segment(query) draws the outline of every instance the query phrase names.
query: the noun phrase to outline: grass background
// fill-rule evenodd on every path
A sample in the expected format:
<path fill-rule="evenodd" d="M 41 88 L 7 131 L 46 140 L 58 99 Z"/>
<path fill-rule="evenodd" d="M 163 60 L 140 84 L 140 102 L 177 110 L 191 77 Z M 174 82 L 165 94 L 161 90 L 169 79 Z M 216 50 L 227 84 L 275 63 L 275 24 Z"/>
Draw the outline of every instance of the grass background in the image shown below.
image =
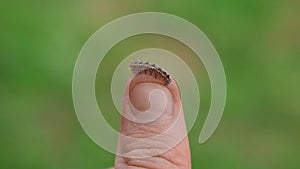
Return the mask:
<path fill-rule="evenodd" d="M 73 67 L 79 52 L 85 42 L 97 29 L 116 18 L 138 12 L 153 11 L 169 13 L 182 17 L 196 25 L 210 38 L 221 57 L 226 73 L 228 89 L 227 102 L 223 118 L 215 134 L 203 145 L 198 144 L 197 140 L 208 110 L 210 101 L 210 85 L 204 68 L 188 49 L 178 42 L 168 38 L 153 35 L 135 36 L 119 43 L 108 53 L 109 57 L 104 60 L 102 69 L 108 71 L 97 75 L 96 90 L 99 102 L 103 105 L 102 109 L 111 109 L 112 103 L 109 97 L 110 72 L 121 58 L 139 49 L 151 47 L 160 47 L 171 51 L 179 55 L 188 62 L 194 72 L 196 72 L 201 94 L 201 110 L 195 125 L 189 134 L 191 147 L 193 168 L 226 169 L 267 169 L 300 169 L 300 87 L 300 1 L 294 0 L 232 0 L 173 1 L 135 0 L 87 1 L 30 0 L 26 1 L 2 0 L 0 7 L 0 132 L 0 169 L 95 169 L 113 166 L 114 155 L 103 150 L 91 141 L 80 126 L 73 108 L 71 88 Z M 105 114 L 106 118 L 114 128 L 118 129 L 118 114 Z"/>

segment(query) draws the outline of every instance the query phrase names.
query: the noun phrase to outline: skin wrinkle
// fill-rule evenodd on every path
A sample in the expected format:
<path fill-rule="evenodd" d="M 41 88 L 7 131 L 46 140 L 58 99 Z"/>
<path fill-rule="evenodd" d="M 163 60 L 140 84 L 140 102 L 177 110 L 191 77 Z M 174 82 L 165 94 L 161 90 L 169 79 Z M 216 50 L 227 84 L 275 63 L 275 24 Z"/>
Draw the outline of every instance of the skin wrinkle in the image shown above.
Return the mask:
<path fill-rule="evenodd" d="M 173 164 L 169 161 L 163 158 L 155 157 L 150 157 L 152 158 L 147 158 L 140 160 L 142 159 L 129 159 L 127 162 L 127 164 L 135 166 L 142 166 L 153 169 L 157 169 L 170 168 L 177 168 L 177 166 Z M 159 164 L 156 166 L 152 164 L 154 164 Z"/>
<path fill-rule="evenodd" d="M 163 142 L 162 142 L 159 140 L 155 140 L 151 139 L 151 141 L 149 138 L 149 141 L 146 141 L 138 139 L 139 140 L 135 140 L 129 143 L 125 146 L 123 150 L 126 152 L 132 151 L 133 150 L 132 148 L 140 149 L 145 148 L 154 148 L 152 149 L 157 148 L 169 148 L 168 145 Z M 151 146 L 153 147 L 150 147 L 149 143 L 151 143 Z"/>
<path fill-rule="evenodd" d="M 149 126 L 133 123 L 134 124 L 129 124 L 123 132 L 125 133 L 123 134 L 133 137 L 137 137 L 134 135 L 145 134 L 150 135 L 147 137 L 150 137 L 154 135 L 160 134 L 165 131 L 166 128 L 170 126 L 171 119 L 163 122 L 158 125 L 154 126 Z"/>
<path fill-rule="evenodd" d="M 188 139 L 186 132 L 184 118 L 181 109 L 181 104 L 180 95 L 175 81 L 172 78 L 170 84 L 165 86 L 163 81 L 156 79 L 152 76 L 143 74 L 137 74 L 128 81 L 123 98 L 122 118 L 121 119 L 120 132 L 124 135 L 132 137 L 130 139 L 119 138 L 118 152 L 119 152 L 127 157 L 116 156 L 115 169 L 138 169 L 162 169 L 160 168 L 169 169 L 177 169 L 191 169 L 190 157 L 190 153 Z M 131 116 L 130 111 L 126 106 L 129 106 L 126 102 L 131 101 L 131 104 L 142 113 L 149 108 L 149 100 L 147 99 L 150 91 L 158 88 L 164 92 L 169 92 L 170 96 L 167 101 L 166 110 L 155 122 L 143 123 L 138 123 L 126 118 Z M 172 131 L 170 132 L 164 133 L 169 127 L 173 125 L 174 121 L 179 114 L 179 112 L 182 117 L 180 124 L 180 128 L 174 128 L 179 130 Z M 179 137 L 175 134 L 185 134 L 184 139 L 171 149 L 169 149 L 169 141 L 173 142 Z M 163 137 L 152 137 L 162 133 Z M 135 97 L 140 94 L 145 95 L 143 96 Z M 143 157 L 147 155 L 152 157 Z M 172 114 L 172 118 L 168 116 Z M 165 150 L 164 153 L 159 153 Z M 133 158 L 138 157 L 140 158 Z"/>
<path fill-rule="evenodd" d="M 179 146 L 176 146 L 170 150 L 162 154 L 161 154 L 157 156 L 168 160 L 172 163 L 178 166 L 184 165 L 187 161 L 186 160 L 190 158 L 190 154 L 189 151 L 185 151 L 185 153 L 181 153 L 181 152 L 180 148 L 185 145 L 188 141 L 186 136 L 185 140 L 179 143 Z M 173 158 L 175 153 L 176 156 L 179 156 L 183 158 Z"/>

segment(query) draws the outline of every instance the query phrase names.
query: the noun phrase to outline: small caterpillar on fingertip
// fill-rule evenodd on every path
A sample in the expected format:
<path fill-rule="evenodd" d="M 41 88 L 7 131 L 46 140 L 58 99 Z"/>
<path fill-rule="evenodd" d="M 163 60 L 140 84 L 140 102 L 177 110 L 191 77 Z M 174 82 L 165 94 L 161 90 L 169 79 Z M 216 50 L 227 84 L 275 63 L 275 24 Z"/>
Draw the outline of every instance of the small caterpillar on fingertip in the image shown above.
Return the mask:
<path fill-rule="evenodd" d="M 168 85 L 170 82 L 171 81 L 170 76 L 167 72 L 163 70 L 158 66 L 154 64 L 148 62 L 136 61 L 131 61 L 130 66 L 131 71 L 135 74 L 136 73 L 142 74 L 140 73 L 144 72 L 146 74 L 148 71 L 150 75 L 154 75 L 155 78 L 159 77 L 165 81 L 165 85 Z"/>

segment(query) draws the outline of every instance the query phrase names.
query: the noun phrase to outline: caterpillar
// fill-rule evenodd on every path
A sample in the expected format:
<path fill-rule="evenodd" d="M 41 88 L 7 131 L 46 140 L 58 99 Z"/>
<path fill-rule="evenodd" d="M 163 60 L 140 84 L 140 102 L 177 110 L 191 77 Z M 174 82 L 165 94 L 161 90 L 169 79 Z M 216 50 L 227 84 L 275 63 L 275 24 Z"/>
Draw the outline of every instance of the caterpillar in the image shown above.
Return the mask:
<path fill-rule="evenodd" d="M 130 66 L 131 71 L 135 74 L 136 73 L 142 74 L 140 73 L 144 72 L 146 74 L 148 71 L 150 75 L 154 75 L 155 78 L 159 78 L 158 77 L 164 80 L 165 81 L 165 85 L 168 85 L 170 83 L 171 79 L 170 80 L 170 75 L 166 73 L 167 72 L 163 70 L 158 66 L 152 63 L 139 61 L 131 61 Z"/>

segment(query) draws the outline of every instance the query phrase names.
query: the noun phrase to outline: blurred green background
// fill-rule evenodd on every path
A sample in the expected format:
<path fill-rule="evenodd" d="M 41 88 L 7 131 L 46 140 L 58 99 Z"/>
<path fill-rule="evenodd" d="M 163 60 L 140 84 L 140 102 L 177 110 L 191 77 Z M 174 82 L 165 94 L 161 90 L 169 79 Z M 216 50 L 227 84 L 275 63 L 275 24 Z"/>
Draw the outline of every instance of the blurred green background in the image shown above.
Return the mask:
<path fill-rule="evenodd" d="M 166 0 L 154 1 L 147 0 L 75 1 L 37 1 L 31 0 L 25 1 L 3 0 L 0 6 L 0 102 L 0 169 L 95 169 L 113 166 L 114 156 L 99 147 L 89 139 L 78 122 L 72 101 L 72 72 L 77 56 L 85 42 L 97 29 L 116 18 L 138 12 L 153 11 L 169 13 L 186 19 L 200 28 L 212 41 L 222 60 L 227 78 L 228 91 L 227 102 L 223 118 L 215 134 L 203 145 L 198 144 L 198 137 L 210 105 L 210 84 L 204 68 L 189 49 L 180 43 L 170 38 L 152 35 L 137 36 L 125 40 L 118 44 L 108 53 L 108 57 L 104 60 L 97 76 L 96 89 L 99 103 L 106 106 L 99 106 L 106 112 L 111 111 L 112 105 L 109 86 L 113 69 L 122 58 L 139 49 L 151 47 L 159 47 L 172 51 L 183 58 L 197 75 L 201 96 L 201 110 L 195 125 L 189 134 L 191 147 L 193 168 L 224 169 L 300 169 L 300 20 L 300 0 L 248 0 L 240 1 L 236 0 L 170 1 Z M 112 126 L 117 129 L 119 117 L 117 113 L 104 114 Z"/>

